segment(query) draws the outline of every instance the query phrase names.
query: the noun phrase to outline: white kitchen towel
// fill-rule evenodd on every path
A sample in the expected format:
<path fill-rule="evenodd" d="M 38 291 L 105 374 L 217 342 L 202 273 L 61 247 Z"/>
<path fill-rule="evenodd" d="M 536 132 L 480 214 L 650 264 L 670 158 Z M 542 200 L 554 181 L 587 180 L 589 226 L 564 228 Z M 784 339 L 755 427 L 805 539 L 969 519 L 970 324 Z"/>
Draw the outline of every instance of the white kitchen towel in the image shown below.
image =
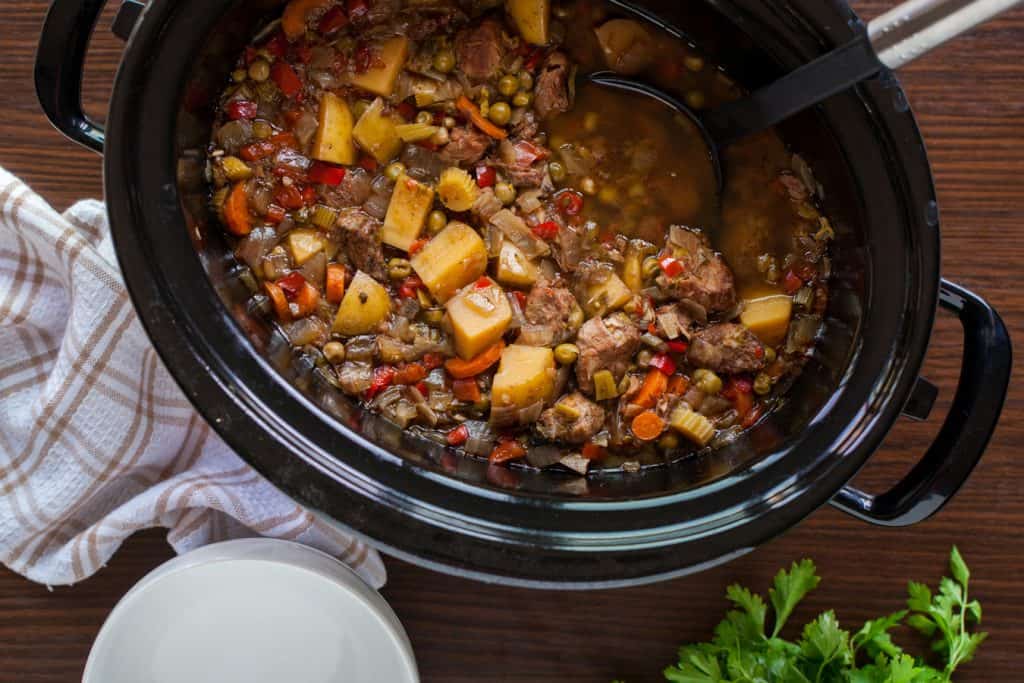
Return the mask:
<path fill-rule="evenodd" d="M 167 527 L 169 543 L 179 552 L 226 538 L 260 535 L 293 540 L 319 548 L 347 562 L 373 587 L 381 587 L 387 575 L 377 552 L 292 501 L 243 462 L 195 412 L 159 360 L 133 310 L 114 257 L 103 204 L 87 199 L 60 215 L 19 180 L 0 168 L 0 563 L 37 582 L 53 585 L 73 584 L 102 568 L 124 539 L 141 528 Z"/>

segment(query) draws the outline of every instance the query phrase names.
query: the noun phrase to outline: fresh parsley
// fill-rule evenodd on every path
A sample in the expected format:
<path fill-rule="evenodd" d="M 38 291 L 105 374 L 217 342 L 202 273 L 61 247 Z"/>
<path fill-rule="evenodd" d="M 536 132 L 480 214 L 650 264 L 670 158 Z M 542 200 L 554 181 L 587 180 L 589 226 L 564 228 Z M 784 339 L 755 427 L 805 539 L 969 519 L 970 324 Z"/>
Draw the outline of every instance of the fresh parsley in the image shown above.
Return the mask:
<path fill-rule="evenodd" d="M 763 597 L 739 585 L 728 586 L 726 597 L 734 606 L 716 628 L 711 642 L 686 645 L 679 650 L 678 663 L 664 670 L 665 679 L 674 683 L 937 683 L 950 682 L 957 667 L 971 660 L 977 648 L 988 634 L 974 630 L 982 620 L 981 604 L 968 595 L 969 569 L 956 547 L 952 548 L 950 562 L 952 578 L 942 577 L 936 595 L 925 584 L 909 582 L 907 609 L 869 621 L 853 634 L 841 628 L 834 611 L 824 612 L 804 627 L 796 643 L 780 636 L 796 605 L 821 582 L 813 562 L 805 559 L 776 574 L 766 603 Z M 934 656 L 930 659 L 910 654 L 892 640 L 891 631 L 901 625 L 909 626 L 930 639 Z"/>

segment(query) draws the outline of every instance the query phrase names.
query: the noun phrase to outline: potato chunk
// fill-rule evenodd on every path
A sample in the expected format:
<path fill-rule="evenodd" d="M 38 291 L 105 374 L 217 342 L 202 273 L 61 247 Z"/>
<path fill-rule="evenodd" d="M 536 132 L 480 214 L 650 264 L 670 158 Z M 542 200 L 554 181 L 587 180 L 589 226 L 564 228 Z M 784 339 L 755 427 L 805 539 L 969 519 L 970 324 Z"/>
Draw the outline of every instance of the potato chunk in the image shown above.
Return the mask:
<path fill-rule="evenodd" d="M 581 303 L 588 317 L 603 316 L 624 306 L 632 297 L 632 292 L 616 274 L 612 273 L 603 282 L 593 285 L 587 289 L 585 300 Z"/>
<path fill-rule="evenodd" d="M 456 352 L 462 359 L 470 360 L 500 340 L 509 326 L 512 316 L 511 307 L 502 288 L 488 278 L 482 278 L 460 291 L 447 302 L 446 307 L 454 334 Z"/>
<path fill-rule="evenodd" d="M 313 141 L 311 156 L 315 159 L 340 165 L 350 165 L 356 163 L 356 151 L 353 142 L 353 118 L 346 101 L 331 92 L 325 92 L 320 100 L 319 125 Z"/>
<path fill-rule="evenodd" d="M 375 66 L 360 74 L 351 75 L 350 83 L 354 86 L 383 97 L 390 97 L 393 93 L 398 76 L 408 57 L 409 45 L 408 39 L 403 36 L 396 36 L 385 41 L 374 48 L 380 66 Z"/>
<path fill-rule="evenodd" d="M 527 288 L 532 286 L 539 278 L 539 268 L 537 264 L 526 257 L 522 250 L 510 242 L 506 240 L 502 245 L 499 255 L 496 277 L 498 281 L 507 286 Z"/>
<path fill-rule="evenodd" d="M 410 259 L 412 267 L 435 299 L 445 303 L 456 291 L 479 278 L 485 272 L 488 259 L 487 249 L 481 237 L 470 226 L 457 221 L 453 221 Z"/>
<path fill-rule="evenodd" d="M 390 312 L 390 298 L 386 289 L 369 275 L 360 271 L 355 275 L 344 296 L 333 324 L 333 331 L 344 336 L 352 336 L 374 332 L 387 318 Z"/>
<path fill-rule="evenodd" d="M 775 295 L 746 301 L 743 311 L 740 316 L 740 322 L 758 337 L 762 343 L 772 346 L 779 344 L 785 339 L 787 333 L 792 311 L 792 298 L 785 295 Z"/>
<path fill-rule="evenodd" d="M 381 233 L 381 239 L 386 244 L 407 251 L 421 233 L 433 204 L 434 189 L 403 174 L 396 181 Z"/>
<path fill-rule="evenodd" d="M 524 40 L 535 45 L 545 45 L 549 42 L 550 6 L 549 0 L 507 0 L 507 12 L 514 22 Z"/>
<path fill-rule="evenodd" d="M 384 114 L 384 104 L 382 99 L 377 98 L 363 114 L 355 125 L 353 131 L 353 137 L 360 147 L 372 156 L 381 164 L 386 164 L 397 155 L 401 148 L 402 142 L 396 131 L 396 121 Z"/>
<path fill-rule="evenodd" d="M 311 258 L 324 249 L 325 241 L 323 237 L 318 231 L 306 228 L 298 228 L 289 232 L 286 238 L 287 246 L 295 264 L 300 266 L 304 264 Z"/>
<path fill-rule="evenodd" d="M 498 370 L 492 383 L 492 406 L 496 408 L 526 408 L 540 401 L 548 401 L 553 391 L 556 372 L 553 353 L 550 348 L 519 345 L 510 345 L 503 351 Z"/>

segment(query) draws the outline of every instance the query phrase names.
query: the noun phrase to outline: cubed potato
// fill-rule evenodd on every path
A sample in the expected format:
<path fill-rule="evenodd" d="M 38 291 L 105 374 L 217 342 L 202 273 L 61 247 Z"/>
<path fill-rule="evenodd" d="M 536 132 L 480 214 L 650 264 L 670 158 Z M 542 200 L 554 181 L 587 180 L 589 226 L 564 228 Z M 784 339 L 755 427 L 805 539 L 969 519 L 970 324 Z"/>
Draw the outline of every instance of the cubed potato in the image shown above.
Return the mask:
<path fill-rule="evenodd" d="M 295 264 L 300 266 L 304 264 L 311 258 L 324 249 L 325 243 L 324 237 L 316 230 L 305 228 L 299 228 L 289 232 L 286 238 L 287 247 Z"/>
<path fill-rule="evenodd" d="M 512 316 L 511 307 L 502 288 L 488 279 L 489 284 L 484 285 L 482 280 L 472 283 L 460 291 L 447 302 L 446 308 L 453 329 L 456 352 L 462 359 L 470 360 L 500 340 L 509 326 Z"/>
<path fill-rule="evenodd" d="M 350 165 L 356 163 L 356 151 L 353 141 L 353 117 L 345 100 L 330 92 L 326 92 L 321 96 L 319 114 L 319 125 L 313 141 L 311 156 L 315 159 L 340 165 Z"/>
<path fill-rule="evenodd" d="M 333 331 L 344 336 L 353 336 L 375 332 L 387 318 L 390 312 L 390 298 L 386 289 L 369 275 L 359 270 L 354 277 L 343 298 L 333 324 Z"/>
<path fill-rule="evenodd" d="M 524 40 L 535 45 L 546 45 L 550 38 L 549 30 L 550 20 L 550 0 L 507 0 L 507 12 L 514 22 Z"/>
<path fill-rule="evenodd" d="M 478 279 L 486 270 L 488 258 L 487 249 L 482 239 L 474 229 L 464 223 L 453 221 L 411 258 L 412 267 L 435 299 L 444 303 L 457 291 L 466 285 Z"/>
<path fill-rule="evenodd" d="M 553 393 L 556 371 L 553 353 L 550 348 L 519 345 L 510 345 L 503 351 L 497 372 L 493 380 L 491 398 L 493 408 L 526 408 L 540 401 L 548 401 Z"/>
<path fill-rule="evenodd" d="M 586 300 L 580 303 L 589 317 L 603 316 L 622 307 L 632 298 L 632 292 L 616 274 L 612 273 L 604 282 L 590 287 L 586 294 Z"/>
<path fill-rule="evenodd" d="M 383 97 L 390 97 L 393 93 L 398 76 L 408 57 L 409 45 L 408 39 L 403 36 L 396 36 L 374 46 L 377 59 L 380 65 L 372 67 L 362 74 L 353 74 L 350 79 L 350 83 L 354 86 Z"/>
<path fill-rule="evenodd" d="M 372 156 L 381 164 L 386 164 L 397 155 L 401 148 L 402 142 L 396 130 L 396 120 L 384 114 L 384 104 L 382 99 L 377 98 L 363 114 L 355 125 L 353 131 L 353 137 L 360 147 Z"/>
<path fill-rule="evenodd" d="M 778 345 L 785 339 L 788 329 L 792 312 L 792 298 L 783 294 L 746 301 L 739 321 L 750 330 L 765 344 L 772 346 Z"/>
<path fill-rule="evenodd" d="M 433 204 L 434 189 L 428 185 L 418 182 L 403 173 L 396 181 L 381 233 L 381 239 L 386 244 L 407 251 L 415 240 L 419 238 Z"/>
<path fill-rule="evenodd" d="M 636 75 L 651 66 L 655 61 L 658 55 L 657 45 L 653 37 L 646 27 L 638 21 L 630 19 L 611 19 L 594 30 L 609 68 L 618 73 L 626 75 Z"/>
<path fill-rule="evenodd" d="M 526 257 L 523 251 L 509 241 L 505 241 L 500 249 L 496 276 L 499 282 L 508 286 L 526 288 L 531 287 L 539 277 L 539 268 L 537 264 Z"/>

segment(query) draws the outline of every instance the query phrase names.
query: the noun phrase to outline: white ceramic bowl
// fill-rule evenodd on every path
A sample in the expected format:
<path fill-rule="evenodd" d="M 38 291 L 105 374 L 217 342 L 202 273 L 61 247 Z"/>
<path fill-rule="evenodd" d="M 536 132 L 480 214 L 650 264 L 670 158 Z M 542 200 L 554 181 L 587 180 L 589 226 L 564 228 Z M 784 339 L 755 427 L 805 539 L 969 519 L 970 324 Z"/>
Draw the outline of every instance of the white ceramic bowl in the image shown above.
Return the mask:
<path fill-rule="evenodd" d="M 296 543 L 267 539 L 245 539 L 211 545 L 172 559 L 146 576 L 122 598 L 103 625 L 86 664 L 82 683 L 389 683 L 417 683 L 419 679 L 411 645 L 397 617 L 385 601 L 346 566 L 326 554 Z"/>

